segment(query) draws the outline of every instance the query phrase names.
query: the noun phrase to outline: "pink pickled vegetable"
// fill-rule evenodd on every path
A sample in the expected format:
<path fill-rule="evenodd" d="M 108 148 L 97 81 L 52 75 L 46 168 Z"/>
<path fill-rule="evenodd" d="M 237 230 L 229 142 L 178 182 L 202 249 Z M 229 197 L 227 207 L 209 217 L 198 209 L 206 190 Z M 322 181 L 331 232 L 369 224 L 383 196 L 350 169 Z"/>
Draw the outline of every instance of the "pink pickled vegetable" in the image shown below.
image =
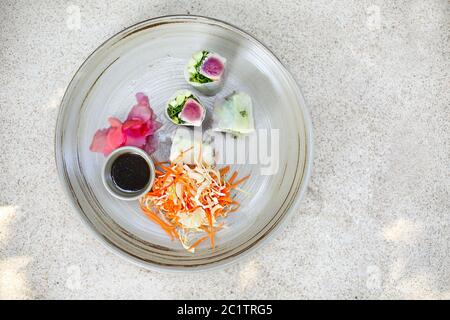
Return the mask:
<path fill-rule="evenodd" d="M 116 149 L 123 146 L 133 146 L 141 148 L 150 154 L 156 150 L 156 142 L 154 138 L 154 134 L 162 125 L 156 120 L 156 116 L 150 106 L 148 98 L 144 93 L 136 93 L 137 104 L 130 110 L 126 121 L 122 123 L 119 119 L 112 117 L 109 118 L 110 127 L 105 129 L 100 129 L 95 134 L 90 149 L 93 152 L 98 152 L 102 153 L 106 156 Z"/>

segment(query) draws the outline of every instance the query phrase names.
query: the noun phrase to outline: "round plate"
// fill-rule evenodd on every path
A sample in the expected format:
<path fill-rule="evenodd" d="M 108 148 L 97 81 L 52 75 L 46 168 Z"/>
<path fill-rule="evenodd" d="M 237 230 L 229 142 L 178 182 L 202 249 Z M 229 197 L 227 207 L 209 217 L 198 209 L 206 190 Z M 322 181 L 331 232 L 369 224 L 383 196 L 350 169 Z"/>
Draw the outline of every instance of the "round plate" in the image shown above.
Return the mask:
<path fill-rule="evenodd" d="M 166 16 L 145 21 L 120 32 L 101 45 L 81 66 L 68 87 L 62 102 L 57 121 L 56 134 L 56 158 L 59 175 L 70 198 L 85 222 L 104 244 L 116 253 L 144 267 L 159 270 L 197 270 L 230 263 L 269 237 L 290 212 L 295 212 L 307 185 L 312 163 L 312 138 L 311 125 L 304 99 L 293 78 L 274 55 L 265 46 L 243 31 L 226 23 L 205 17 L 191 16 Z M 239 170 L 240 176 L 251 174 L 251 178 L 242 187 L 247 192 L 235 194 L 241 205 L 239 211 L 231 214 L 225 219 L 226 227 L 217 233 L 216 247 L 212 250 L 206 242 L 199 246 L 194 254 L 187 252 L 178 241 L 171 241 L 164 232 L 141 213 L 137 201 L 127 202 L 113 198 L 102 185 L 101 169 L 105 159 L 101 154 L 89 152 L 89 147 L 96 130 L 107 127 L 107 118 L 113 115 L 123 120 L 135 102 L 135 94 L 142 91 L 149 96 L 151 106 L 164 126 L 158 131 L 159 149 L 153 156 L 158 160 L 167 160 L 171 134 L 175 128 L 164 116 L 165 105 L 169 97 L 179 89 L 191 89 L 197 94 L 210 116 L 214 102 L 237 90 L 244 91 L 252 97 L 257 140 L 256 144 L 241 138 L 248 151 L 245 159 L 234 159 L 232 167 Z M 192 53 L 204 49 L 218 53 L 227 59 L 227 73 L 224 87 L 216 96 L 207 97 L 190 88 L 184 79 L 183 68 Z"/>

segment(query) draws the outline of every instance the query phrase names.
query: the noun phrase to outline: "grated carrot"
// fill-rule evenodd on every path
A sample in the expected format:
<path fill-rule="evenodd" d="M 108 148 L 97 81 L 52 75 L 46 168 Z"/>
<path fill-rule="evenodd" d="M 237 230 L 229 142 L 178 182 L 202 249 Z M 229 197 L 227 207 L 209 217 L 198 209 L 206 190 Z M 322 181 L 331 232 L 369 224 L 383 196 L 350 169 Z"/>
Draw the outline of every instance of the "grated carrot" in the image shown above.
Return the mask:
<path fill-rule="evenodd" d="M 227 175 L 230 170 L 230 165 L 217 170 L 203 163 L 199 158 L 197 165 L 189 166 L 176 161 L 172 163 L 162 162 L 156 162 L 157 166 L 155 182 L 151 191 L 141 198 L 140 205 L 142 210 L 147 217 L 157 224 L 172 238 L 177 238 L 190 252 L 206 239 L 210 239 L 211 248 L 216 248 L 215 236 L 224 224 L 216 222 L 218 217 L 225 217 L 228 213 L 238 211 L 239 203 L 233 199 L 232 193 L 236 187 L 246 181 L 249 175 L 235 181 L 238 175 L 236 170 L 228 180 Z M 190 233 L 207 233 L 192 244 L 186 243 Z"/>

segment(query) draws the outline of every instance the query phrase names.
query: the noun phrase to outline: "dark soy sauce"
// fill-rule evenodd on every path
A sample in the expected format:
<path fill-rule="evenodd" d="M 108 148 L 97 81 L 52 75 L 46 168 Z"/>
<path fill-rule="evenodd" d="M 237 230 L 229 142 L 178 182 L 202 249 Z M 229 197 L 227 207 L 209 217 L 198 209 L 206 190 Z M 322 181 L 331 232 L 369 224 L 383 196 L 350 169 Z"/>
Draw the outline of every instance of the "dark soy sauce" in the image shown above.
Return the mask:
<path fill-rule="evenodd" d="M 123 191 L 128 192 L 135 192 L 144 189 L 147 185 L 149 181 L 150 177 L 150 169 L 148 164 L 144 158 L 139 155 L 131 153 L 127 153 L 119 156 L 113 163 L 111 169 L 111 177 L 114 183 L 117 187 Z"/>

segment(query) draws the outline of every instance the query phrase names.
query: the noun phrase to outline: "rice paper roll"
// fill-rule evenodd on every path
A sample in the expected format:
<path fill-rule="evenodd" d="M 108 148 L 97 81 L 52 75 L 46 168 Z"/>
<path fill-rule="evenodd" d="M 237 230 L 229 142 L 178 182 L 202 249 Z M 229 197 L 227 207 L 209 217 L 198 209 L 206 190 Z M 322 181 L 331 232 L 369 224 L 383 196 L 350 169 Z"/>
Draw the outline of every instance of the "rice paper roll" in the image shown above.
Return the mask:
<path fill-rule="evenodd" d="M 166 114 L 169 120 L 178 125 L 191 126 L 201 126 L 206 114 L 206 110 L 200 102 L 200 101 L 191 91 L 187 90 L 180 90 L 173 95 L 169 100 L 166 107 Z"/>
<path fill-rule="evenodd" d="M 184 74 L 187 82 L 193 87 L 205 95 L 214 95 L 222 88 L 225 74 L 226 59 L 218 54 L 204 50 L 194 53 L 193 55 L 186 65 Z"/>
<path fill-rule="evenodd" d="M 172 144 L 170 152 L 170 161 L 176 163 L 181 162 L 185 164 L 192 165 L 199 163 L 199 162 L 209 164 L 207 165 L 212 165 L 215 163 L 214 154 L 214 150 L 211 144 L 203 142 L 201 138 L 195 136 L 193 131 L 187 128 L 179 127 L 174 133 L 172 137 Z"/>
<path fill-rule="evenodd" d="M 254 125 L 252 101 L 250 96 L 243 92 L 234 92 L 234 93 L 226 97 L 222 100 L 216 101 L 213 112 L 213 130 L 217 131 L 230 133 L 236 135 L 249 134 L 255 131 Z"/>

